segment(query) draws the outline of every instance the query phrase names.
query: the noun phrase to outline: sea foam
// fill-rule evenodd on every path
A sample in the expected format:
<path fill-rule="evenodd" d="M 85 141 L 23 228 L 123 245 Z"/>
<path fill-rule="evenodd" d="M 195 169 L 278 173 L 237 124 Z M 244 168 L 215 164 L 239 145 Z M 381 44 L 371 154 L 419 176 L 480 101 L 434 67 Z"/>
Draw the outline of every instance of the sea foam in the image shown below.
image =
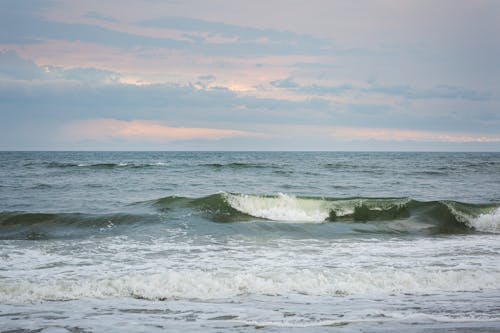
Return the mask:
<path fill-rule="evenodd" d="M 294 196 L 284 194 L 280 194 L 274 197 L 239 194 L 226 194 L 225 199 L 234 209 L 255 217 L 263 218 L 275 221 L 304 222 L 314 222 L 319 223 L 328 218 L 331 208 L 326 201 L 316 199 L 298 198 Z"/>
<path fill-rule="evenodd" d="M 490 213 L 480 214 L 478 217 L 470 219 L 469 224 L 474 228 L 479 231 L 483 232 L 500 233 L 500 208 L 497 208 L 494 212 Z"/>
<path fill-rule="evenodd" d="M 377 295 L 439 292 L 476 291 L 500 288 L 500 272 L 496 271 L 408 269 L 403 270 L 390 268 L 367 270 L 347 269 L 289 269 L 283 267 L 272 270 L 256 270 L 252 269 L 240 271 L 218 270 L 213 271 L 193 270 L 167 271 L 149 274 L 138 274 L 101 278 L 56 279 L 39 281 L 6 281 L 0 285 L 0 301 L 5 302 L 33 302 L 49 300 L 65 300 L 87 298 L 129 297 L 160 300 L 171 299 L 222 299 L 248 295 L 282 295 L 297 294 L 323 296 L 348 295 Z"/>

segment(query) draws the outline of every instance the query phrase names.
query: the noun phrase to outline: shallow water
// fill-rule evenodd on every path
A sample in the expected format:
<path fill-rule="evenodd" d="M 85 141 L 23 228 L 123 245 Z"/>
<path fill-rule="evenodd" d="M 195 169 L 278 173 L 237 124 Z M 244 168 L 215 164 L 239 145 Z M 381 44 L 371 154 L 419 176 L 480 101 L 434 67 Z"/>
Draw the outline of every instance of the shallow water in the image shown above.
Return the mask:
<path fill-rule="evenodd" d="M 0 331 L 19 330 L 52 332 L 193 331 L 226 332 L 263 330 L 312 332 L 337 330 L 347 332 L 376 331 L 500 331 L 500 209 L 500 153 L 340 153 L 180 152 L 0 152 Z"/>

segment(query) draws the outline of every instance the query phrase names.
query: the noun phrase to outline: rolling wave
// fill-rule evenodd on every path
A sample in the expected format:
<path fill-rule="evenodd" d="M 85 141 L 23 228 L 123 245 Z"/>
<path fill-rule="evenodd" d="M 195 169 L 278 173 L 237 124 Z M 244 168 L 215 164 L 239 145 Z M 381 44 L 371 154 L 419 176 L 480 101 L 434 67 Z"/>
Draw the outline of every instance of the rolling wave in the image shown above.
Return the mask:
<path fill-rule="evenodd" d="M 113 169 L 117 168 L 130 169 L 134 169 L 171 166 L 171 164 L 167 162 L 148 162 L 144 163 L 132 162 L 108 163 L 88 163 L 66 162 L 45 162 L 40 164 L 47 168 L 79 168 L 102 169 Z M 198 166 L 215 170 L 236 169 L 278 169 L 282 167 L 279 165 L 262 163 L 240 162 L 231 162 L 229 163 L 207 163 L 195 164 Z M 26 166 L 35 166 L 39 164 L 30 162 L 24 165 Z M 190 166 L 190 163 L 185 165 Z"/>
<path fill-rule="evenodd" d="M 0 212 L 0 239 L 27 239 L 31 240 L 80 237 L 117 229 L 126 230 L 127 225 L 141 228 L 146 224 L 167 222 L 172 226 L 176 223 L 172 220 L 185 221 L 185 216 L 195 214 L 209 221 L 224 223 L 241 222 L 276 222 L 273 229 L 285 232 L 304 233 L 317 232 L 334 237 L 338 231 L 335 227 L 336 223 L 349 226 L 346 230 L 350 233 L 395 233 L 456 234 L 476 232 L 491 233 L 500 233 L 500 204 L 470 204 L 451 201 L 419 201 L 408 198 L 340 198 L 298 197 L 284 194 L 272 195 L 254 195 L 231 193 L 220 193 L 198 198 L 171 196 L 134 204 L 141 206 L 136 213 L 104 214 L 21 212 Z M 314 224 L 320 224 L 328 228 L 315 231 Z M 144 212 L 144 206 L 152 207 L 155 212 Z M 194 231 L 198 229 L 197 222 L 189 222 Z M 270 229 L 262 225 L 264 231 Z"/>
<path fill-rule="evenodd" d="M 44 162 L 43 165 L 49 168 L 86 168 L 99 169 L 122 168 L 144 168 L 168 166 L 171 164 L 165 162 L 153 162 L 143 163 L 131 162 L 109 163 L 87 163 L 65 162 Z M 228 163 L 206 163 L 198 164 L 198 166 L 216 169 L 244 169 L 279 168 L 280 166 L 272 164 L 243 162 L 232 162 Z M 24 166 L 36 166 L 36 163 L 28 163 Z"/>
<path fill-rule="evenodd" d="M 119 168 L 138 169 L 143 168 L 162 167 L 170 165 L 165 162 L 141 163 L 122 162 L 120 163 L 86 163 L 64 162 L 46 162 L 41 164 L 49 168 L 57 168 L 64 169 L 68 168 L 91 169 L 112 169 Z M 29 163 L 24 166 L 30 166 L 37 164 Z"/>
<path fill-rule="evenodd" d="M 448 233 L 474 231 L 494 233 L 500 233 L 500 206 L 496 204 L 471 204 L 452 201 L 419 201 L 408 198 L 365 198 L 361 197 L 345 198 L 298 197 L 284 194 L 272 195 L 255 195 L 228 193 L 221 193 L 199 198 L 192 198 L 172 196 L 162 198 L 148 202 L 158 209 L 163 210 L 169 210 L 178 207 L 188 207 L 197 209 L 216 222 L 231 222 L 263 220 L 292 223 L 310 223 L 343 222 L 370 223 L 393 221 L 406 221 L 417 224 L 426 225 L 436 232 Z"/>
<path fill-rule="evenodd" d="M 68 238 L 81 237 L 82 235 L 95 234 L 95 232 L 107 231 L 121 225 L 130 225 L 136 223 L 142 223 L 157 221 L 157 217 L 153 215 L 111 214 L 98 215 L 94 214 L 66 213 L 38 213 L 16 212 L 0 212 L 0 239 L 17 239 L 38 240 L 60 238 Z"/>

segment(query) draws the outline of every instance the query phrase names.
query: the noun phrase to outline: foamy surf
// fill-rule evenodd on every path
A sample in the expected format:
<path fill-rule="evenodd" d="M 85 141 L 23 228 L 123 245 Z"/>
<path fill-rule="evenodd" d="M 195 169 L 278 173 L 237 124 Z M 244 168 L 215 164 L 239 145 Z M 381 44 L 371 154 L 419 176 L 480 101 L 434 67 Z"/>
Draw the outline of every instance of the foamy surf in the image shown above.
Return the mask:
<path fill-rule="evenodd" d="M 410 201 L 406 198 L 383 198 L 379 199 L 357 198 L 335 199 L 307 197 L 299 197 L 281 193 L 269 196 L 241 194 L 225 193 L 223 196 L 225 201 L 233 208 L 248 215 L 278 222 L 290 222 L 295 223 L 299 222 L 320 223 L 335 219 L 336 217 L 349 216 L 353 214 L 362 207 L 372 211 L 382 211 L 395 208 L 400 208 Z"/>
<path fill-rule="evenodd" d="M 500 233 L 500 208 L 497 208 L 494 212 L 481 214 L 478 217 L 470 219 L 469 222 L 472 227 L 479 231 L 485 232 L 496 233 Z"/>
<path fill-rule="evenodd" d="M 253 195 L 239 194 L 225 194 L 224 197 L 228 204 L 235 209 L 249 215 L 270 220 L 284 222 L 302 222 L 319 223 L 323 222 L 329 217 L 332 207 L 325 200 L 301 198 L 281 193 L 274 197 L 269 197 Z"/>
<path fill-rule="evenodd" d="M 282 267 L 268 270 L 243 269 L 238 271 L 220 269 L 211 271 L 201 270 L 171 270 L 158 273 L 134 274 L 101 278 L 81 277 L 77 279 L 60 278 L 38 281 L 4 281 L 0 286 L 0 301 L 32 302 L 54 300 L 68 300 L 86 298 L 104 298 L 129 297 L 154 300 L 183 299 L 192 299 L 211 300 L 253 295 L 286 295 L 295 294 L 321 296 L 358 295 L 381 296 L 391 294 L 413 294 L 439 292 L 470 292 L 500 289 L 500 272 L 496 271 L 420 269 L 399 269 L 386 267 L 382 269 L 302 269 Z"/>

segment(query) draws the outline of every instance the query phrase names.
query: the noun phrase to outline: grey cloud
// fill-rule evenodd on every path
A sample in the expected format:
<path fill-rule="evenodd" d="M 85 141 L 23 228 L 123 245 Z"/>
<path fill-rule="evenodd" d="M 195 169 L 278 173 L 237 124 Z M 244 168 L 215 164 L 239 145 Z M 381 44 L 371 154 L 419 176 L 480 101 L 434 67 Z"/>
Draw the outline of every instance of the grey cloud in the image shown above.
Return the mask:
<path fill-rule="evenodd" d="M 255 41 L 261 39 L 267 39 L 272 42 L 284 42 L 296 44 L 303 46 L 312 46 L 316 47 L 321 44 L 325 46 L 326 41 L 306 35 L 287 31 L 279 31 L 271 29 L 261 29 L 204 20 L 196 19 L 185 17 L 165 17 L 156 19 L 143 21 L 139 24 L 146 27 L 164 28 L 201 33 L 207 33 L 213 36 L 219 36 L 227 38 L 236 38 L 240 41 L 246 42 L 251 41 Z"/>
<path fill-rule="evenodd" d="M 213 75 L 203 75 L 198 77 L 199 80 L 208 81 L 210 82 L 215 81 L 216 77 Z"/>
<path fill-rule="evenodd" d="M 120 79 L 120 74 L 110 71 L 93 68 L 73 68 L 67 69 L 56 66 L 48 66 L 40 67 L 31 61 L 21 57 L 13 50 L 0 51 L 0 77 L 13 80 L 70 80 L 85 83 L 99 84 L 104 83 L 116 82 Z"/>
<path fill-rule="evenodd" d="M 427 114 L 423 112 L 424 105 L 419 109 L 395 109 L 391 106 L 383 104 L 332 104 L 328 101 L 320 98 L 295 101 L 249 96 L 241 96 L 225 88 L 198 89 L 191 85 L 169 85 L 163 84 L 140 86 L 113 83 L 96 85 L 81 84 L 76 81 L 11 81 L 5 80 L 0 82 L 0 108 L 3 122 L 17 122 L 36 119 L 58 122 L 94 118 L 112 118 L 124 120 L 142 119 L 166 121 L 170 123 L 184 125 L 199 122 L 218 122 L 232 123 L 238 127 L 243 124 L 259 123 L 276 124 L 307 124 L 345 126 L 356 126 L 436 130 L 472 130 L 492 133 L 497 132 L 500 120 L 493 104 L 479 111 L 472 117 L 467 111 L 471 106 L 464 106 L 462 111 L 456 113 L 452 110 Z"/>
<path fill-rule="evenodd" d="M 28 138 L 36 134 L 41 138 L 45 138 L 44 129 L 37 124 L 46 124 L 46 128 L 56 128 L 62 124 L 79 120 L 98 118 L 110 118 L 124 120 L 146 120 L 163 121 L 173 126 L 207 127 L 224 123 L 227 128 L 242 129 L 252 131 L 260 124 L 274 124 L 280 126 L 299 124 L 310 125 L 354 126 L 435 130 L 461 130 L 485 133 L 497 133 L 500 120 L 492 105 L 491 112 L 481 112 L 485 117 L 471 117 L 467 105 L 462 113 L 452 115 L 448 112 L 424 115 L 418 110 L 395 110 L 387 105 L 355 104 L 333 105 L 322 99 L 311 99 L 297 102 L 268 98 L 260 98 L 252 96 L 240 96 L 225 88 L 198 89 L 191 85 L 180 86 L 163 84 L 145 86 L 125 85 L 116 83 L 95 85 L 82 84 L 76 81 L 39 80 L 31 81 L 16 81 L 2 80 L 0 84 L 0 104 L 1 126 L 12 134 L 15 128 L 21 128 L 26 124 L 32 124 L 32 130 L 24 130 L 24 135 Z M 38 143 L 38 139 L 26 140 L 26 145 Z M 249 147 L 258 141 L 250 140 Z M 301 137 L 308 137 L 312 134 L 305 133 Z M 21 141 L 12 140 L 16 145 Z M 296 147 L 288 142 L 288 147 Z"/>
<path fill-rule="evenodd" d="M 166 38 L 156 38 L 121 32 L 94 25 L 84 24 L 74 24 L 48 21 L 40 17 L 36 11 L 23 7 L 18 10 L 13 10 L 4 2 L 0 4 L 0 43 L 39 43 L 47 39 L 57 40 L 78 41 L 102 44 L 119 48 L 130 48 L 136 46 L 160 47 L 181 49 L 189 47 L 189 43 Z"/>
<path fill-rule="evenodd" d="M 46 68 L 50 71 L 46 75 L 55 78 L 70 80 L 92 84 L 107 83 L 114 82 L 118 82 L 120 78 L 120 74 L 110 71 L 93 68 L 77 68 L 65 69 L 58 67 L 51 66 Z"/>
<path fill-rule="evenodd" d="M 18 56 L 14 50 L 6 50 L 0 52 L 0 77 L 8 78 L 13 79 L 27 80 L 39 78 L 43 76 L 44 71 L 31 61 L 24 59 Z"/>
<path fill-rule="evenodd" d="M 84 14 L 84 17 L 98 20 L 102 21 L 115 23 L 119 21 L 117 20 L 112 17 L 100 14 L 98 12 L 94 11 L 89 11 Z"/>
<path fill-rule="evenodd" d="M 491 94 L 487 92 L 478 91 L 455 86 L 445 85 L 437 85 L 429 89 L 418 89 L 407 85 L 393 86 L 387 86 L 374 84 L 369 88 L 363 91 L 370 92 L 381 93 L 387 95 L 401 96 L 410 99 L 458 99 L 476 101 L 485 101 L 491 99 Z"/>
<path fill-rule="evenodd" d="M 324 54 L 331 51 L 331 45 L 326 41 L 307 36 L 289 32 L 282 32 L 268 29 L 264 30 L 259 29 L 242 27 L 186 18 L 169 18 L 156 22 L 142 22 L 146 26 L 160 26 L 171 27 L 177 30 L 190 32 L 188 40 L 180 40 L 169 38 L 159 38 L 118 31 L 96 25 L 84 24 L 72 24 L 45 20 L 32 11 L 24 10 L 11 11 L 6 14 L 0 10 L 0 43 L 18 44 L 23 43 L 39 43 L 45 40 L 56 40 L 77 41 L 101 44 L 108 46 L 125 49 L 137 47 L 156 47 L 212 55 L 237 56 L 295 54 Z M 209 43 L 202 37 L 194 34 L 194 32 L 203 33 L 208 32 L 218 36 L 237 37 L 236 41 L 224 43 Z"/>
<path fill-rule="evenodd" d="M 192 34 L 187 34 L 183 33 L 182 36 L 187 39 L 194 43 L 200 43 L 200 44 L 205 42 L 206 40 L 207 39 L 203 37 L 198 35 Z"/>
<path fill-rule="evenodd" d="M 310 85 L 302 87 L 301 90 L 306 93 L 321 95 L 325 96 L 326 95 L 339 95 L 356 89 L 352 86 L 347 84 L 331 86 L 325 86 L 313 84 L 314 85 Z"/>
<path fill-rule="evenodd" d="M 279 80 L 275 80 L 270 82 L 271 85 L 278 88 L 288 88 L 288 89 L 300 87 L 299 86 L 296 82 L 294 82 L 292 78 L 285 78 L 287 79 Z"/>
<path fill-rule="evenodd" d="M 220 116 L 221 119 L 228 118 L 250 117 L 255 116 L 255 112 L 266 112 L 272 110 L 287 113 L 294 110 L 307 109 L 328 108 L 329 102 L 319 99 L 310 99 L 298 102 L 269 98 L 260 98 L 252 96 L 240 96 L 225 87 L 206 87 L 207 83 L 217 79 L 212 75 L 201 75 L 197 85 L 183 85 L 161 84 L 138 86 L 119 83 L 120 73 L 93 68 L 74 68 L 66 69 L 55 66 L 38 67 L 31 61 L 21 58 L 13 51 L 7 51 L 0 54 L 0 74 L 8 79 L 0 81 L 0 105 L 4 111 L 12 110 L 36 114 L 43 110 L 47 116 L 56 114 L 63 117 L 111 116 L 121 118 L 135 118 L 138 111 L 147 118 L 184 116 L 209 119 L 214 116 Z M 201 84 L 204 89 L 199 89 Z"/>
<path fill-rule="evenodd" d="M 282 80 L 275 80 L 270 82 L 271 85 L 277 88 L 282 88 L 292 90 L 296 92 L 304 94 L 308 94 L 323 95 L 323 96 L 330 95 L 338 95 L 346 92 L 355 89 L 353 86 L 345 84 L 343 85 L 329 86 L 313 84 L 314 85 L 301 85 L 296 82 L 291 78 L 287 78 Z"/>
<path fill-rule="evenodd" d="M 271 81 L 270 85 L 279 88 L 289 89 L 302 94 L 309 94 L 326 96 L 331 95 L 338 95 L 349 92 L 375 93 L 392 96 L 399 96 L 410 100 L 419 99 L 454 99 L 474 101 L 487 101 L 492 99 L 492 93 L 481 91 L 450 85 L 437 85 L 431 88 L 424 89 L 420 88 L 416 88 L 408 85 L 393 85 L 393 86 L 377 84 L 373 80 L 368 87 L 354 86 L 349 84 L 335 85 L 320 85 L 316 84 L 308 85 L 300 85 L 291 78 L 286 78 L 288 79 Z"/>
<path fill-rule="evenodd" d="M 268 98 L 260 98 L 252 96 L 239 96 L 226 88 L 198 89 L 191 85 L 183 86 L 162 84 L 141 86 L 118 84 L 104 84 L 91 86 L 84 84 L 55 81 L 41 82 L 1 81 L 0 86 L 0 106 L 4 117 L 8 115 L 15 117 L 28 116 L 66 119 L 81 118 L 110 117 L 120 119 L 164 119 L 174 120 L 243 121 L 290 122 L 304 120 L 310 118 L 303 111 L 329 108 L 329 102 L 319 99 L 311 99 L 297 102 Z"/>
<path fill-rule="evenodd" d="M 212 75 L 203 75 L 201 76 L 198 77 L 199 82 L 198 80 L 194 85 L 203 89 L 204 89 L 208 88 L 210 83 L 214 82 L 216 79 L 216 77 Z M 216 89 L 218 87 L 211 87 Z"/>

